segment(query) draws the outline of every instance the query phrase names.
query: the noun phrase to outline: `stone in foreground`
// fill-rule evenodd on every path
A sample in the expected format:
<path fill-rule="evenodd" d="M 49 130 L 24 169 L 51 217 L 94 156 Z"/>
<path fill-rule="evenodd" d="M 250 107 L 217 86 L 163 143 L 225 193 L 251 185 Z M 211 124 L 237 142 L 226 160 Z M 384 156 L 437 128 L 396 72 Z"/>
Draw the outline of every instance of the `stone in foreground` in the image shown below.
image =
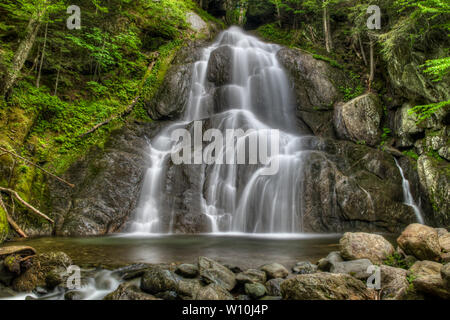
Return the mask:
<path fill-rule="evenodd" d="M 342 257 L 346 260 L 368 259 L 375 264 L 382 264 L 387 257 L 395 252 L 394 247 L 383 237 L 379 235 L 360 232 L 353 233 L 347 232 L 340 240 L 340 252 Z"/>
<path fill-rule="evenodd" d="M 272 264 L 267 264 L 260 267 L 260 270 L 264 271 L 266 274 L 268 279 L 283 278 L 287 277 L 289 273 L 289 272 L 283 265 L 276 263 L 270 263 Z"/>
<path fill-rule="evenodd" d="M 316 274 L 301 275 L 285 280 L 281 285 L 281 291 L 283 299 L 292 300 L 369 300 L 374 299 L 374 292 L 367 288 L 365 283 L 349 275 L 345 274 L 315 273 Z"/>
<path fill-rule="evenodd" d="M 418 224 L 411 224 L 405 229 L 397 240 L 398 244 L 403 250 L 407 254 L 409 254 L 414 256 L 420 260 L 431 260 L 435 261 L 440 259 L 441 249 L 439 242 L 438 234 L 436 230 L 430 227 L 424 225 Z"/>

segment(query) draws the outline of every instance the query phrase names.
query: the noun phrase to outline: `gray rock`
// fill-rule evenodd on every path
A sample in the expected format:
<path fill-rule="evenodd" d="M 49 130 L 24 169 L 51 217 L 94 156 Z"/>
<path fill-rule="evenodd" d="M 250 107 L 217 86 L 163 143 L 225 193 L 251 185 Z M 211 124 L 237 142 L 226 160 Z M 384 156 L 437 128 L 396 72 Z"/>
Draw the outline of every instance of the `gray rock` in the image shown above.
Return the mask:
<path fill-rule="evenodd" d="M 319 270 L 328 272 L 335 263 L 344 261 L 341 256 L 339 251 L 335 251 L 330 253 L 329 253 L 327 257 L 325 258 L 320 259 L 318 263 L 318 268 Z"/>
<path fill-rule="evenodd" d="M 234 297 L 224 288 L 223 287 L 213 283 L 205 287 L 202 287 L 197 293 L 195 297 L 195 300 L 234 300 Z"/>
<path fill-rule="evenodd" d="M 140 287 L 143 291 L 147 293 L 154 294 L 166 291 L 173 291 L 178 289 L 178 284 L 179 280 L 175 274 L 168 270 L 163 269 L 157 266 L 154 266 L 146 271 L 142 277 Z"/>
<path fill-rule="evenodd" d="M 207 79 L 214 84 L 219 87 L 225 85 L 230 84 L 232 80 L 231 68 L 233 56 L 233 49 L 229 46 L 221 46 L 212 52 L 210 58 L 207 69 Z"/>
<path fill-rule="evenodd" d="M 345 274 L 315 273 L 316 274 L 298 275 L 292 278 L 285 280 L 281 285 L 281 290 L 283 299 L 290 300 L 369 300 L 374 299 L 374 294 L 371 290 L 367 289 L 366 284 L 359 280 L 349 275 Z"/>
<path fill-rule="evenodd" d="M 298 262 L 292 269 L 293 272 L 297 274 L 309 274 L 314 273 L 317 271 L 318 267 L 308 261 L 304 261 L 302 262 Z"/>
<path fill-rule="evenodd" d="M 380 124 L 383 111 L 381 103 L 377 95 L 370 93 L 358 97 L 344 104 L 342 103 L 336 105 L 334 115 L 334 125 L 339 138 L 353 141 L 354 142 L 366 144 L 371 146 L 375 146 L 379 143 L 381 136 Z"/>
<path fill-rule="evenodd" d="M 134 283 L 130 283 L 126 282 L 121 284 L 115 291 L 107 295 L 103 300 L 161 300 L 150 294 L 141 291 Z"/>
<path fill-rule="evenodd" d="M 407 279 L 407 270 L 392 267 L 384 265 L 380 265 L 381 279 L 381 283 L 382 287 L 381 296 L 382 299 L 391 300 L 399 300 L 404 298 L 405 293 L 409 287 L 409 283 Z"/>
<path fill-rule="evenodd" d="M 424 131 L 424 129 L 416 124 L 418 120 L 416 114 L 410 114 L 409 112 L 413 106 L 407 102 L 400 108 L 396 111 L 395 118 L 395 124 L 396 146 L 399 147 L 409 147 L 413 146 L 415 141 L 414 136 Z"/>
<path fill-rule="evenodd" d="M 266 288 L 263 284 L 259 283 L 246 283 L 245 286 L 245 293 L 249 296 L 254 299 L 257 299 L 264 296 L 266 293 Z"/>
<path fill-rule="evenodd" d="M 177 292 L 173 291 L 165 291 L 163 292 L 157 293 L 155 296 L 160 299 L 167 300 L 178 300 L 178 296 Z"/>
<path fill-rule="evenodd" d="M 281 290 L 280 286 L 284 279 L 280 278 L 276 278 L 270 280 L 265 283 L 267 294 L 270 296 L 281 296 Z"/>
<path fill-rule="evenodd" d="M 348 274 L 358 279 L 362 280 L 366 280 L 372 273 L 367 272 L 368 268 L 372 265 L 371 261 L 367 259 L 359 259 L 357 260 L 348 261 L 342 262 L 337 262 L 333 264 L 330 270 L 331 273 L 341 273 Z"/>
<path fill-rule="evenodd" d="M 198 263 L 199 269 L 199 273 L 203 280 L 207 283 L 214 283 L 230 291 L 235 287 L 236 283 L 236 278 L 233 272 L 217 262 L 211 259 L 204 257 L 199 257 Z"/>
<path fill-rule="evenodd" d="M 255 269 L 249 269 L 236 275 L 236 281 L 241 284 L 250 283 L 263 283 L 263 285 L 266 281 L 266 273 L 263 271 Z"/>
<path fill-rule="evenodd" d="M 267 264 L 260 267 L 259 269 L 265 272 L 267 276 L 267 279 L 281 278 L 285 278 L 288 276 L 289 272 L 283 265 L 276 263 L 270 263 L 272 264 Z"/>
<path fill-rule="evenodd" d="M 147 264 L 139 263 L 141 264 L 135 264 L 127 266 L 114 270 L 113 274 L 118 276 L 119 277 L 124 280 L 131 280 L 142 276 L 148 269 L 152 267 L 151 265 Z"/>
<path fill-rule="evenodd" d="M 197 294 L 203 286 L 201 280 L 197 279 L 181 279 L 178 283 L 177 293 L 184 299 L 193 299 Z"/>
<path fill-rule="evenodd" d="M 198 275 L 199 269 L 198 271 L 198 266 L 191 264 L 182 264 L 176 267 L 175 273 L 187 278 L 194 278 Z"/>

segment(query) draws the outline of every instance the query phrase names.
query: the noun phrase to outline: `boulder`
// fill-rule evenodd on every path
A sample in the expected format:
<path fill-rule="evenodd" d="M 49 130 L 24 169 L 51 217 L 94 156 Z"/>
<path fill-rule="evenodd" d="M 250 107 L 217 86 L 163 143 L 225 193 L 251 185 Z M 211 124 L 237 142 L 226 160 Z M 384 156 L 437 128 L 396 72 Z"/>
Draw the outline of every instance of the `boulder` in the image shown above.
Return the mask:
<path fill-rule="evenodd" d="M 197 294 L 203 286 L 201 280 L 197 279 L 181 279 L 178 283 L 178 285 L 177 292 L 180 297 L 184 299 L 193 299 Z"/>
<path fill-rule="evenodd" d="M 296 264 L 292 269 L 293 272 L 297 274 L 309 274 L 317 272 L 318 266 L 313 264 L 308 261 L 297 262 Z"/>
<path fill-rule="evenodd" d="M 329 253 L 327 257 L 325 258 L 320 259 L 318 263 L 318 268 L 319 270 L 328 272 L 335 263 L 344 261 L 340 254 L 340 252 L 336 251 Z"/>
<path fill-rule="evenodd" d="M 270 296 L 281 296 L 281 287 L 280 289 L 281 283 L 285 280 L 281 278 L 276 278 L 270 280 L 265 283 L 267 294 Z"/>
<path fill-rule="evenodd" d="M 227 46 L 221 46 L 215 50 L 211 53 L 207 69 L 207 80 L 213 83 L 218 87 L 232 83 L 232 63 L 234 52 L 231 47 L 226 45 Z"/>
<path fill-rule="evenodd" d="M 249 296 L 254 299 L 257 299 L 263 297 L 266 293 L 266 288 L 263 284 L 259 283 L 246 283 L 245 286 L 245 293 Z"/>
<path fill-rule="evenodd" d="M 236 279 L 237 283 L 243 284 L 248 283 L 263 283 L 263 285 L 266 281 L 266 273 L 263 271 L 255 269 L 249 269 L 236 275 Z"/>
<path fill-rule="evenodd" d="M 446 253 L 450 253 L 450 233 L 446 233 L 438 237 L 438 240 L 442 251 Z"/>
<path fill-rule="evenodd" d="M 175 274 L 170 271 L 157 266 L 154 266 L 146 271 L 142 277 L 140 287 L 143 291 L 147 293 L 154 294 L 165 291 L 177 290 L 179 280 Z"/>
<path fill-rule="evenodd" d="M 383 237 L 379 235 L 359 232 L 353 233 L 347 232 L 340 240 L 340 253 L 343 258 L 347 260 L 368 259 L 375 264 L 381 264 L 388 256 L 393 254 L 395 251 L 394 247 Z"/>
<path fill-rule="evenodd" d="M 230 291 L 235 287 L 236 283 L 236 277 L 234 273 L 227 268 L 215 261 L 211 259 L 204 257 L 199 257 L 198 262 L 199 269 L 199 273 L 201 277 L 205 282 L 210 284 L 214 283 Z"/>
<path fill-rule="evenodd" d="M 119 268 L 119 269 L 114 270 L 113 274 L 116 275 L 123 280 L 131 280 L 142 276 L 148 269 L 152 267 L 153 266 L 148 264 L 142 263 L 138 263 L 140 264 L 134 264 Z"/>
<path fill-rule="evenodd" d="M 346 103 L 340 103 L 336 104 L 334 114 L 334 123 L 335 129 L 339 138 L 369 145 L 370 146 L 375 146 L 379 143 L 381 136 L 380 124 L 383 112 L 382 104 L 377 95 L 370 93 L 358 97 Z"/>
<path fill-rule="evenodd" d="M 374 293 L 366 287 L 365 283 L 349 275 L 345 274 L 315 273 L 316 274 L 298 275 L 292 278 L 285 280 L 281 285 L 281 291 L 283 299 L 290 300 L 365 300 L 374 299 Z"/>
<path fill-rule="evenodd" d="M 356 278 L 361 280 L 365 280 L 372 274 L 368 272 L 368 268 L 373 265 L 370 260 L 366 259 L 360 259 L 356 260 L 341 262 L 337 262 L 333 264 L 330 270 L 331 273 L 339 273 L 348 274 Z"/>
<path fill-rule="evenodd" d="M 199 290 L 195 296 L 194 300 L 234 300 L 234 297 L 223 287 L 214 283 L 212 283 L 205 287 L 203 287 Z"/>
<path fill-rule="evenodd" d="M 424 132 L 424 129 L 417 124 L 418 120 L 416 114 L 410 114 L 410 110 L 414 107 L 410 103 L 406 103 L 400 108 L 396 112 L 394 122 L 395 120 L 395 124 L 396 146 L 401 148 L 405 147 L 409 147 L 413 146 L 415 141 L 418 134 Z"/>
<path fill-rule="evenodd" d="M 405 294 L 409 287 L 409 283 L 407 279 L 407 270 L 399 268 L 396 268 L 384 265 L 380 265 L 381 279 L 381 283 L 382 289 L 381 294 L 381 298 L 385 300 L 398 300 L 403 298 Z"/>
<path fill-rule="evenodd" d="M 404 230 L 397 240 L 398 244 L 406 254 L 413 255 L 420 260 L 437 260 L 440 258 L 441 248 L 439 242 L 438 236 L 436 230 L 430 227 L 424 225 L 418 224 L 411 224 Z"/>
<path fill-rule="evenodd" d="M 448 288 L 449 287 L 450 289 L 450 263 L 446 263 L 441 269 L 441 276 Z"/>
<path fill-rule="evenodd" d="M 417 291 L 428 295 L 446 300 L 450 300 L 450 290 L 446 283 L 442 278 L 440 274 L 432 274 L 428 275 L 421 276 L 413 280 L 414 287 Z"/>
<path fill-rule="evenodd" d="M 289 272 L 283 265 L 276 263 L 272 263 L 270 264 L 266 264 L 260 267 L 259 269 L 265 272 L 267 276 L 267 279 L 282 278 L 284 278 L 288 276 Z"/>
<path fill-rule="evenodd" d="M 179 274 L 181 276 L 188 278 L 194 278 L 198 275 L 199 269 L 198 271 L 198 266 L 191 264 L 182 264 L 176 267 L 175 273 Z"/>
<path fill-rule="evenodd" d="M 413 274 L 415 277 L 419 277 L 431 275 L 439 275 L 442 268 L 442 264 L 433 261 L 429 261 L 425 260 L 426 261 L 418 261 L 412 265 L 410 269 L 409 268 L 409 273 Z"/>
<path fill-rule="evenodd" d="M 125 282 L 121 284 L 116 290 L 106 296 L 103 300 L 161 300 L 150 294 L 141 291 L 138 286 L 132 283 Z"/>

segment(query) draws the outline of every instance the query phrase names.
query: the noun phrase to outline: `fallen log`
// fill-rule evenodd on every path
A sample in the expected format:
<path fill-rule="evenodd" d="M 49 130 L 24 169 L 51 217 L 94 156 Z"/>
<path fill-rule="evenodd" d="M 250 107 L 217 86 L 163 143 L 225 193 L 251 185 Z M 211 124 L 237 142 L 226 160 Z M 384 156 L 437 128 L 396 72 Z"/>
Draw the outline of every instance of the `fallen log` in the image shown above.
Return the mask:
<path fill-rule="evenodd" d="M 8 222 L 11 226 L 21 237 L 26 238 L 28 237 L 25 233 L 10 216 L 6 207 L 4 204 L 2 199 L 0 195 L 0 205 L 5 212 L 6 214 L 7 220 Z"/>

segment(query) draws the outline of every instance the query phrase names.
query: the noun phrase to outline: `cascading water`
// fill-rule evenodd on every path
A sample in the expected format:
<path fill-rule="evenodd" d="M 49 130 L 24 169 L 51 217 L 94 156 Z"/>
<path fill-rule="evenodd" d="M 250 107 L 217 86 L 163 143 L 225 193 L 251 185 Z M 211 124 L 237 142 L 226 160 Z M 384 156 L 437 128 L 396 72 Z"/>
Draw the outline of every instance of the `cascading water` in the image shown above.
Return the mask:
<path fill-rule="evenodd" d="M 394 158 L 396 164 L 398 168 L 402 178 L 402 182 L 404 201 L 405 204 L 413 208 L 415 214 L 418 222 L 421 224 L 424 224 L 424 220 L 420 209 L 417 205 L 412 195 L 410 188 L 410 184 L 408 180 L 407 180 L 405 176 L 402 168 L 398 162 L 397 159 Z"/>
<path fill-rule="evenodd" d="M 302 188 L 302 162 L 306 151 L 302 151 L 303 140 L 307 137 L 299 133 L 295 126 L 294 106 L 290 86 L 286 75 L 276 58 L 276 54 L 279 49 L 277 45 L 263 43 L 256 38 L 248 35 L 235 26 L 221 33 L 216 42 L 209 47 L 204 49 L 202 58 L 194 64 L 189 101 L 182 120 L 167 126 L 150 143 L 149 152 L 151 163 L 146 175 L 139 203 L 129 229 L 132 233 L 160 233 L 168 231 L 162 225 L 162 216 L 171 217 L 168 232 L 173 232 L 173 212 L 162 205 L 164 194 L 164 187 L 167 182 L 167 169 L 172 153 L 179 151 L 180 145 L 170 138 L 175 129 L 187 128 L 196 120 L 207 119 L 211 128 L 219 129 L 223 134 L 228 129 L 255 130 L 236 139 L 235 145 L 238 150 L 246 147 L 246 143 L 255 135 L 260 138 L 270 138 L 274 129 L 279 129 L 279 153 L 271 155 L 266 165 L 203 164 L 200 168 L 203 194 L 199 195 L 199 205 L 203 214 L 207 216 L 210 222 L 210 232 L 283 233 L 302 232 L 301 198 Z M 208 80 L 207 73 L 212 54 L 217 49 L 227 50 L 231 57 L 228 69 L 231 73 L 231 80 L 224 85 L 216 86 Z M 274 162 L 280 163 L 278 173 L 274 175 L 263 175 L 262 170 Z M 221 100 L 220 106 L 214 104 L 213 95 L 219 89 Z M 225 154 L 228 150 L 221 150 L 218 154 Z"/>

